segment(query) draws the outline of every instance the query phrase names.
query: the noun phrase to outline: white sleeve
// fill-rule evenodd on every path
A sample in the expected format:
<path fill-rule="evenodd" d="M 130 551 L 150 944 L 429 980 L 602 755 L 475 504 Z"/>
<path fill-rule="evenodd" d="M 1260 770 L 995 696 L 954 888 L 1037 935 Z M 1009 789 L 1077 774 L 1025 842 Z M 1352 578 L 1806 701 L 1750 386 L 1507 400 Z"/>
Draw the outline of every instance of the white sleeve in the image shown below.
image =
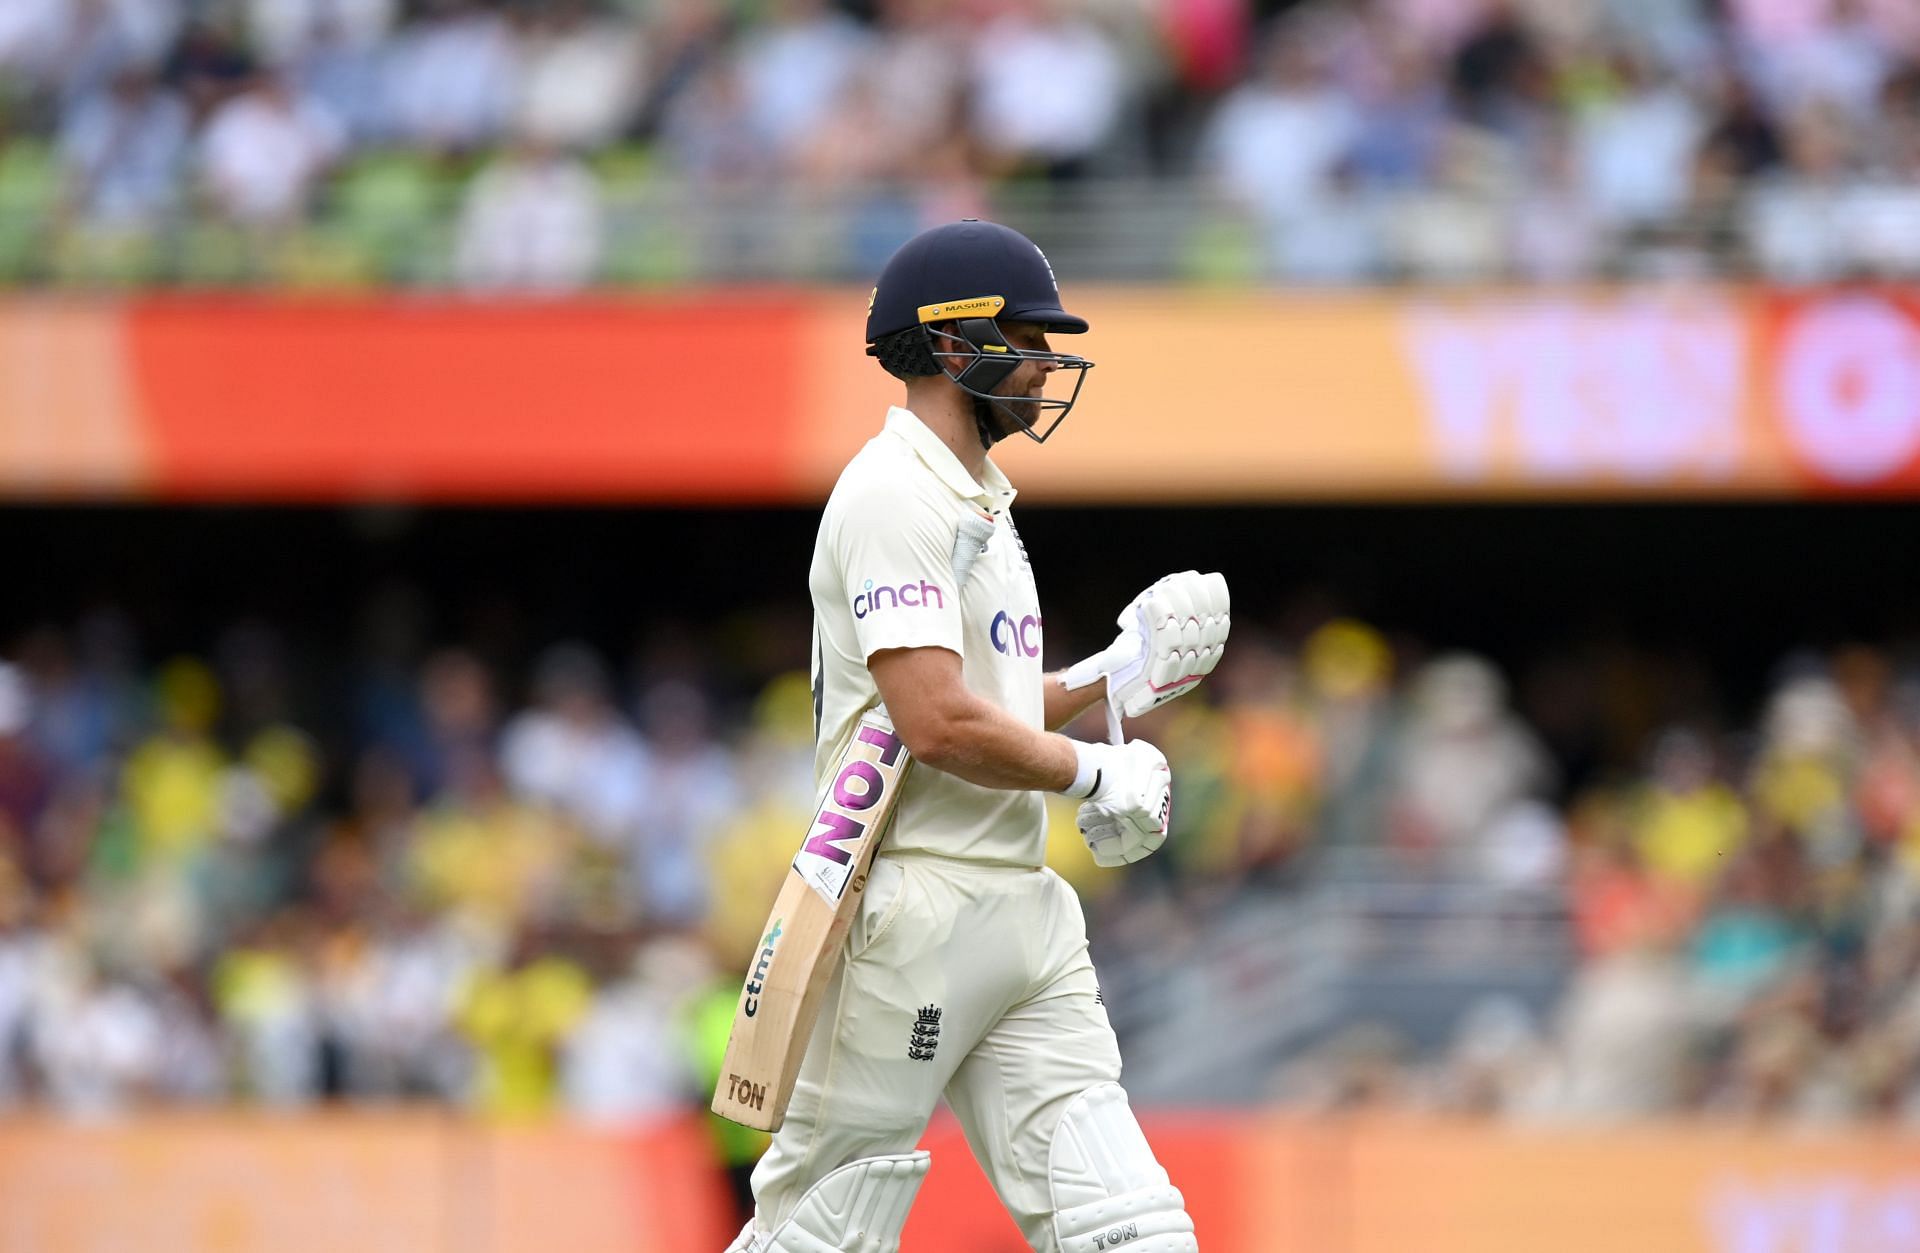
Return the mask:
<path fill-rule="evenodd" d="M 963 656 L 960 590 L 954 576 L 952 560 L 957 524 L 951 513 L 912 491 L 892 485 L 881 485 L 839 500 L 828 534 L 829 549 L 853 618 L 855 633 L 863 659 L 885 648 L 940 646 Z"/>

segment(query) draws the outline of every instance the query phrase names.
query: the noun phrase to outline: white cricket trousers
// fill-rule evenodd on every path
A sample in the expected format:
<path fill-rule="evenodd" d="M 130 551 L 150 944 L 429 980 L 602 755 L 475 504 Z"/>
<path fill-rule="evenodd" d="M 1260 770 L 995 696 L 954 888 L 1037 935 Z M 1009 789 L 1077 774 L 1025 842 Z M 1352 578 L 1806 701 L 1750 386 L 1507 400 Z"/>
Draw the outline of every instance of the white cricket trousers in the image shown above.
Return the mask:
<path fill-rule="evenodd" d="M 782 1127 L 751 1177 L 760 1229 L 776 1229 L 818 1179 L 854 1159 L 913 1150 L 944 1093 L 986 1175 L 1034 1250 L 1055 1250 L 1048 1165 L 1052 1137 L 1069 1102 L 1092 1085 L 1118 1081 L 1121 1061 L 1088 952 L 1084 915 L 1075 892 L 1051 870 L 988 866 L 916 853 L 877 856 L 848 940 L 849 957 L 830 985 Z"/>

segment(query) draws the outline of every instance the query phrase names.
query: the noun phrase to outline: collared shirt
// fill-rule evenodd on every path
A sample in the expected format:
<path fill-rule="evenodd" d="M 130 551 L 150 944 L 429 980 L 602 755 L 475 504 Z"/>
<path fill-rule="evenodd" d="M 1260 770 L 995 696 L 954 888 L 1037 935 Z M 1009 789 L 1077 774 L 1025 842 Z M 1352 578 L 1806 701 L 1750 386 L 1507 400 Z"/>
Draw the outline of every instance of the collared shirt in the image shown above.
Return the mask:
<path fill-rule="evenodd" d="M 909 410 L 893 407 L 882 430 L 848 463 L 828 500 L 816 541 L 809 578 L 814 612 L 813 679 L 816 718 L 816 782 L 822 789 L 864 712 L 880 701 L 866 659 L 884 648 L 940 647 L 960 655 L 966 687 L 1032 727 L 1044 726 L 1041 617 L 1031 568 L 1010 514 L 1014 488 L 990 459 L 977 482 L 948 447 Z M 885 850 L 935 853 L 959 859 L 1037 867 L 1044 861 L 1045 805 L 1039 793 L 985 788 L 922 765 L 909 775 Z M 962 578 L 955 556 L 963 527 L 977 528 L 982 520 L 992 523 L 991 538 Z"/>

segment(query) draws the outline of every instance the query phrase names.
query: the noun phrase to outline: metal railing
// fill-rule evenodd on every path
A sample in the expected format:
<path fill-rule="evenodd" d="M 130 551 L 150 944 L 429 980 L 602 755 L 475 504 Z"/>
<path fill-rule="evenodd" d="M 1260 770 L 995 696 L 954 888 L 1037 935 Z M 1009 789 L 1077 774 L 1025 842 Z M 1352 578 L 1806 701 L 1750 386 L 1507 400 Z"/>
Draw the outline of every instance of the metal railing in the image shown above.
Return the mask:
<path fill-rule="evenodd" d="M 1109 1016 L 1123 1044 L 1129 1090 L 1142 1099 L 1178 1103 L 1243 1103 L 1271 1098 L 1270 1081 L 1280 1067 L 1356 1024 L 1379 1024 L 1420 1053 L 1443 1051 L 1470 1009 L 1491 997 L 1522 1006 L 1544 1021 L 1557 1002 L 1576 961 L 1565 900 L 1553 891 L 1517 892 L 1468 879 L 1407 872 L 1371 850 L 1344 850 L 1341 857 L 1323 858 L 1304 887 L 1293 891 L 1243 889 L 1226 907 L 1192 919 L 1177 945 L 1095 945 Z"/>
<path fill-rule="evenodd" d="M 1577 247 L 1547 272 L 1527 239 L 1543 214 L 1539 203 L 1438 193 L 1349 193 L 1283 212 L 1252 213 L 1189 181 L 1139 180 L 1009 184 L 974 200 L 916 186 L 880 185 L 822 188 L 783 184 L 707 187 L 651 172 L 599 180 L 599 245 L 585 283 L 618 286 L 777 282 L 865 284 L 896 245 L 923 225 L 971 210 L 1017 225 L 1044 246 L 1061 276 L 1080 281 L 1341 285 L 1714 276 L 1810 282 L 1852 277 L 1906 278 L 1920 275 L 1920 185 L 1860 182 L 1832 188 L 1782 184 L 1756 187 L 1718 213 L 1627 225 L 1568 220 L 1559 227 Z M 90 226 L 61 213 L 42 183 L 23 189 L 0 178 L 0 282 L 15 285 L 242 285 L 443 287 L 466 284 L 458 259 L 463 206 L 471 178 L 401 162 L 383 185 L 375 163 L 333 178 L 301 220 L 272 227 L 240 227 L 202 209 L 179 211 L 136 228 Z"/>

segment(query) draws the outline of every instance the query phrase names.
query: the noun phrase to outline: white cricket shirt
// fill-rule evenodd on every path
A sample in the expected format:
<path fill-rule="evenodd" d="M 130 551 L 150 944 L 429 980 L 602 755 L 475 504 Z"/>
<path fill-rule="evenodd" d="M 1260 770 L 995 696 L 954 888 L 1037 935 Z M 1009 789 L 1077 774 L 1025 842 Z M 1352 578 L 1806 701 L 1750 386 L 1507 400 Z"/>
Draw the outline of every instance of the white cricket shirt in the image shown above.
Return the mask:
<path fill-rule="evenodd" d="M 950 450 L 911 411 L 893 406 L 882 429 L 844 469 L 824 509 L 808 579 L 814 608 L 813 675 L 816 722 L 816 783 L 821 788 L 854 733 L 858 718 L 880 699 L 865 662 L 876 650 L 903 647 L 942 647 L 961 655 L 967 688 L 1036 729 L 1044 725 L 1041 616 L 1031 568 L 1009 512 L 1016 491 L 990 459 L 977 483 Z M 1045 852 L 1045 809 L 1041 794 L 980 787 L 923 765 L 909 774 L 885 848 L 931 852 L 959 859 L 1039 867 Z M 993 533 L 960 589 L 954 569 L 956 535 L 967 517 L 993 519 Z"/>

